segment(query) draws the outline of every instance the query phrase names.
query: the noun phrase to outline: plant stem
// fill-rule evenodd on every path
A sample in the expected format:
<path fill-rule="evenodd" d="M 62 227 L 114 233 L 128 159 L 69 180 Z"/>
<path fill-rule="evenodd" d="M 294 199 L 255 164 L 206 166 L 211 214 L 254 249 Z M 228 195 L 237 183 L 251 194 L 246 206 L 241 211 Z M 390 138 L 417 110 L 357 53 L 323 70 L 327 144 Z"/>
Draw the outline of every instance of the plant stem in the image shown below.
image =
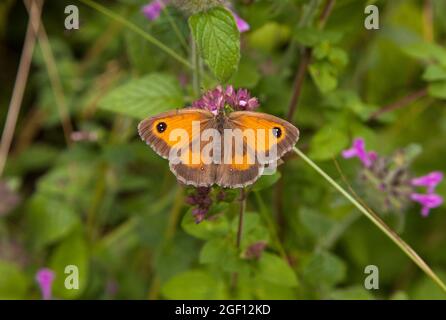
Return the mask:
<path fill-rule="evenodd" d="M 263 200 L 260 194 L 257 190 L 254 194 L 259 207 L 259 211 L 263 218 L 266 222 L 270 233 L 271 239 L 274 241 L 276 248 L 279 252 L 283 259 L 284 259 L 288 262 L 289 262 L 284 248 L 283 247 L 277 231 L 274 226 L 274 223 L 267 211 L 267 209 Z"/>
<path fill-rule="evenodd" d="M 173 58 L 187 67 L 193 70 L 193 66 L 184 58 L 179 55 L 173 50 L 165 45 L 160 41 L 140 28 L 136 25 L 101 5 L 93 1 L 89 0 L 78 0 L 86 5 L 117 21 L 121 23 L 127 27 L 131 30 L 140 35 L 152 44 L 156 46 L 162 50 Z"/>
<path fill-rule="evenodd" d="M 434 27 L 433 8 L 433 4 L 432 0 L 424 0 L 423 9 L 423 35 L 424 39 L 428 42 L 433 42 L 434 40 Z"/>
<path fill-rule="evenodd" d="M 361 212 L 369 219 L 385 234 L 428 276 L 446 293 L 446 286 L 442 281 L 413 249 L 392 230 L 375 214 L 367 209 L 362 205 L 351 195 L 336 182 L 326 173 L 310 159 L 296 147 L 293 148 L 294 152 L 298 155 L 309 165 L 326 180 Z"/>
<path fill-rule="evenodd" d="M 165 235 L 165 244 L 168 243 L 174 238 L 180 216 L 181 210 L 184 204 L 184 192 L 183 188 L 179 186 L 177 191 L 176 194 L 175 198 L 171 211 L 169 215 L 169 219 Z"/>
<path fill-rule="evenodd" d="M 57 64 L 49 42 L 48 36 L 42 23 L 33 22 L 34 31 L 37 35 L 39 44 L 46 67 L 48 75 L 56 103 L 65 139 L 67 146 L 71 145 L 71 136 L 73 129 L 63 87 L 58 70 Z M 31 8 L 29 3 L 25 2 L 28 12 L 30 12 Z"/>
<path fill-rule="evenodd" d="M 402 98 L 401 98 L 394 102 L 384 106 L 378 110 L 373 113 L 369 118 L 368 121 L 374 120 L 383 114 L 389 112 L 393 111 L 400 108 L 404 107 L 413 102 L 427 95 L 428 91 L 426 87 L 417 91 L 413 92 Z"/>
<path fill-rule="evenodd" d="M 186 53 L 189 51 L 189 50 L 186 39 L 185 38 L 178 27 L 167 8 L 167 6 L 163 6 L 163 11 L 165 14 L 169 22 L 179 41 Z"/>
<path fill-rule="evenodd" d="M 246 193 L 245 188 L 240 188 L 240 193 L 239 204 L 240 202 L 239 215 L 238 228 L 237 232 L 236 245 L 237 251 L 239 251 L 241 247 L 242 236 L 243 232 L 243 221 L 244 215 L 246 208 Z M 238 278 L 238 273 L 234 272 L 232 275 L 231 284 L 231 288 L 233 292 L 237 286 Z"/>
<path fill-rule="evenodd" d="M 39 26 L 41 13 L 42 1 L 32 1 L 31 8 L 29 14 L 29 20 L 21 56 L 18 70 L 10 103 L 9 106 L 6 121 L 1 138 L 0 151 L 0 176 L 2 175 L 8 155 L 13 137 L 25 90 L 36 40 L 36 34 L 34 26 Z"/>
<path fill-rule="evenodd" d="M 200 92 L 201 76 L 200 74 L 201 70 L 199 63 L 200 65 L 200 60 L 195 41 L 192 38 L 191 45 L 191 56 L 193 67 L 192 75 L 193 79 L 193 86 L 195 98 L 199 97 Z"/>
<path fill-rule="evenodd" d="M 302 51 L 300 62 L 298 67 L 296 73 L 294 81 L 292 97 L 291 98 L 288 109 L 287 120 L 291 121 L 297 109 L 297 107 L 301 93 L 303 84 L 308 67 L 311 62 L 312 56 L 312 48 L 308 47 L 304 47 Z M 336 0 L 326 0 L 324 7 L 318 21 L 318 28 L 321 29 L 324 27 L 327 20 L 335 4 Z"/>
<path fill-rule="evenodd" d="M 239 202 L 240 200 L 239 219 L 238 225 L 237 238 L 236 243 L 237 249 L 240 249 L 241 245 L 241 241 L 243 232 L 243 221 L 244 215 L 246 208 L 246 193 L 244 188 L 240 188 L 240 197 Z"/>

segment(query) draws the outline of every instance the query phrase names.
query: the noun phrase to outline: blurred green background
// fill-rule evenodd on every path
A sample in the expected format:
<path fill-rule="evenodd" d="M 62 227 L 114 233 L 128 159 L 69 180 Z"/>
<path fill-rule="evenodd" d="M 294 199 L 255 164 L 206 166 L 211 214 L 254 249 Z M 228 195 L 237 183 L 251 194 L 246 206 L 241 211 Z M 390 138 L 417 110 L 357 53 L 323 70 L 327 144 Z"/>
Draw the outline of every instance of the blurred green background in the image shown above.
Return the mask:
<path fill-rule="evenodd" d="M 195 190 L 179 186 L 164 159 L 159 158 L 137 135 L 136 125 L 143 117 L 189 104 L 201 94 L 194 89 L 192 71 L 129 28 L 78 1 L 45 0 L 41 19 L 50 42 L 38 38 L 11 149 L 0 182 L 0 299 L 41 299 L 35 272 L 44 267 L 54 270 L 53 298 L 62 299 L 445 299 L 445 295 L 404 253 L 298 157 L 289 156 L 277 175 L 262 178 L 248 194 L 241 248 L 236 247 L 239 204 L 237 190 L 224 190 L 224 200 L 214 202 L 206 220 L 196 225 L 185 197 Z M 421 255 L 440 277 L 446 282 L 446 218 L 444 205 L 431 211 L 430 217 L 421 218 L 419 205 L 411 204 L 401 212 L 385 210 L 358 179 L 359 161 L 341 159 L 340 154 L 358 136 L 365 138 L 368 149 L 390 156 L 396 151 L 410 146 L 420 151 L 409 167 L 415 177 L 435 170 L 446 171 L 446 48 L 445 0 L 386 0 L 378 1 L 336 0 L 324 26 L 320 22 L 325 0 L 245 0 L 233 2 L 233 8 L 252 28 L 241 34 L 241 58 L 238 70 L 228 82 L 237 87 L 247 88 L 260 99 L 260 111 L 286 118 L 303 47 L 312 48 L 312 58 L 292 122 L 302 131 L 298 146 L 336 180 L 346 186 L 332 159 L 336 158 L 347 181 L 366 202 Z M 23 1 L 9 0 L 0 2 L 0 123 L 3 130 L 29 18 Z M 157 20 L 149 21 L 140 11 L 147 1 L 135 0 L 97 1 L 145 31 L 191 62 L 190 33 L 186 13 L 170 4 Z M 80 14 L 80 30 L 64 30 L 65 5 L 77 4 Z M 380 10 L 379 30 L 364 29 L 365 6 L 374 3 Z M 379 290 L 364 289 L 365 266 L 376 265 L 379 269 Z M 79 267 L 79 290 L 67 290 L 64 285 L 66 265 Z M 219 83 L 205 67 L 201 90 L 211 89 Z M 396 103 L 400 108 L 371 117 L 376 111 Z M 436 189 L 439 195 L 446 195 L 445 182 Z M 213 196 L 221 191 L 214 187 Z"/>

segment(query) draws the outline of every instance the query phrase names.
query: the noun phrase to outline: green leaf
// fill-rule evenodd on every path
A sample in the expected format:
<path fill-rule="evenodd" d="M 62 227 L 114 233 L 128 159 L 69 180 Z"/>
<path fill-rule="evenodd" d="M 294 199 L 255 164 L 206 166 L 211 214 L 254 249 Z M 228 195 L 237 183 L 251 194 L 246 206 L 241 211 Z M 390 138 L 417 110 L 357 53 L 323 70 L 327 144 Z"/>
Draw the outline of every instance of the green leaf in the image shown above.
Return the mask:
<path fill-rule="evenodd" d="M 292 268 L 280 257 L 276 255 L 266 252 L 264 252 L 261 257 L 259 261 L 259 276 L 269 282 L 287 287 L 295 287 L 299 284 L 296 276 Z"/>
<path fill-rule="evenodd" d="M 277 49 L 287 42 L 290 37 L 291 32 L 289 27 L 284 24 L 280 24 L 274 21 L 268 22 L 259 28 L 251 32 L 248 39 L 249 43 L 251 47 L 256 48 L 269 53 Z"/>
<path fill-rule="evenodd" d="M 372 294 L 362 286 L 354 286 L 337 290 L 336 290 L 330 293 L 330 299 L 337 300 L 373 300 L 374 298 Z"/>
<path fill-rule="evenodd" d="M 442 99 L 446 99 L 446 81 L 440 81 L 442 82 L 438 82 L 430 83 L 428 87 L 428 91 L 429 95 L 435 98 Z"/>
<path fill-rule="evenodd" d="M 0 260 L 0 300 L 13 299 L 24 299 L 28 286 L 28 282 L 26 277 L 24 273 L 20 270 L 18 266 L 10 262 Z"/>
<path fill-rule="evenodd" d="M 346 267 L 343 261 L 336 256 L 328 252 L 320 252 L 312 256 L 305 266 L 303 272 L 304 278 L 310 283 L 314 285 L 323 285 L 332 286 L 338 283 L 344 279 L 346 275 Z"/>
<path fill-rule="evenodd" d="M 446 80 L 446 68 L 436 64 L 432 64 L 428 66 L 423 74 L 423 79 L 427 81 L 429 81 Z"/>
<path fill-rule="evenodd" d="M 411 45 L 403 47 L 404 52 L 410 56 L 419 59 L 426 60 L 424 61 L 434 60 L 440 63 L 441 65 L 446 66 L 446 50 L 442 47 L 436 44 L 432 43 L 427 43 L 422 42 Z"/>
<path fill-rule="evenodd" d="M 212 217 L 212 219 L 206 219 L 201 222 L 196 224 L 192 213 L 192 209 L 187 211 L 182 220 L 181 225 L 184 231 L 189 234 L 200 239 L 204 239 L 205 240 L 220 236 L 226 235 L 229 229 L 229 225 L 227 219 L 224 215 L 219 214 Z M 227 209 L 228 203 L 222 203 L 218 205 L 220 206 L 222 211 Z"/>
<path fill-rule="evenodd" d="M 38 194 L 36 194 L 30 201 L 28 208 L 28 217 L 27 224 L 29 240 L 37 247 L 47 245 L 59 240 L 65 236 L 79 223 L 79 219 L 72 207 L 65 202 Z"/>
<path fill-rule="evenodd" d="M 307 208 L 303 208 L 299 214 L 300 220 L 307 230 L 311 232 L 311 234 L 317 237 L 323 237 L 328 234 L 331 229 L 335 226 L 335 221 L 334 221 L 326 216 L 318 213 L 312 210 Z"/>
<path fill-rule="evenodd" d="M 415 284 L 410 297 L 416 300 L 445 300 L 446 296 L 445 292 L 441 290 L 438 286 L 427 278 L 422 278 Z M 446 272 L 443 270 L 437 270 L 437 275 L 444 281 L 446 281 Z"/>
<path fill-rule="evenodd" d="M 242 59 L 238 69 L 236 73 L 231 78 L 230 82 L 234 87 L 251 88 L 255 87 L 258 83 L 260 79 L 260 73 L 258 72 L 256 63 L 248 59 Z"/>
<path fill-rule="evenodd" d="M 335 89 L 337 86 L 338 81 L 337 80 L 335 71 L 332 65 L 328 63 L 324 62 L 319 62 L 310 65 L 309 70 L 311 76 L 316 85 L 321 92 L 325 94 Z"/>
<path fill-rule="evenodd" d="M 184 104 L 182 92 L 177 80 L 173 77 L 165 74 L 153 73 L 138 79 L 132 80 L 108 93 L 99 103 L 100 108 L 139 119 L 154 115 L 173 108 L 180 108 Z"/>
<path fill-rule="evenodd" d="M 332 43 L 336 43 L 341 39 L 342 35 L 340 32 L 335 31 L 323 30 L 313 27 L 306 27 L 297 29 L 294 35 L 294 39 L 295 39 L 301 44 L 308 47 L 313 47 L 322 42 L 328 41 Z"/>
<path fill-rule="evenodd" d="M 262 175 L 256 182 L 252 187 L 252 191 L 260 191 L 260 190 L 268 188 L 275 184 L 280 178 L 282 174 L 278 171 L 277 170 L 274 174 L 270 175 Z"/>
<path fill-rule="evenodd" d="M 191 270 L 172 277 L 162 288 L 162 294 L 169 299 L 195 299 L 199 300 L 206 299 L 225 299 L 227 296 L 224 282 L 216 278 L 208 272 L 201 270 Z"/>
<path fill-rule="evenodd" d="M 235 242 L 227 238 L 216 238 L 212 239 L 205 243 L 200 253 L 199 259 L 200 263 L 212 265 L 222 269 L 227 272 L 237 272 L 240 274 L 249 272 L 249 269 L 247 272 L 247 263 L 245 260 L 241 260 L 238 254 L 235 246 Z M 224 264 L 221 262 L 224 261 Z"/>
<path fill-rule="evenodd" d="M 88 278 L 88 249 L 87 244 L 81 233 L 74 233 L 65 239 L 61 244 L 57 246 L 53 254 L 50 259 L 50 266 L 55 272 L 56 277 L 53 286 L 54 296 L 58 298 L 70 299 L 74 299 L 80 296 L 86 287 Z M 79 289 L 66 289 L 65 282 L 68 277 L 73 274 L 71 269 L 69 273 L 65 274 L 65 270 L 67 266 L 75 266 L 78 270 L 78 279 Z"/>
<path fill-rule="evenodd" d="M 348 137 L 345 132 L 338 128 L 334 128 L 331 126 L 327 126 L 322 129 L 318 131 L 311 141 L 310 150 L 310 156 L 317 160 L 325 160 L 330 159 L 334 156 L 338 155 L 341 151 L 347 147 L 348 143 Z"/>
<path fill-rule="evenodd" d="M 224 82 L 228 80 L 237 69 L 240 57 L 240 34 L 237 28 L 233 15 L 226 9 L 221 7 L 217 7 L 210 10 L 202 12 L 192 15 L 189 19 L 189 25 L 194 39 L 203 58 L 214 74 L 220 81 Z"/>

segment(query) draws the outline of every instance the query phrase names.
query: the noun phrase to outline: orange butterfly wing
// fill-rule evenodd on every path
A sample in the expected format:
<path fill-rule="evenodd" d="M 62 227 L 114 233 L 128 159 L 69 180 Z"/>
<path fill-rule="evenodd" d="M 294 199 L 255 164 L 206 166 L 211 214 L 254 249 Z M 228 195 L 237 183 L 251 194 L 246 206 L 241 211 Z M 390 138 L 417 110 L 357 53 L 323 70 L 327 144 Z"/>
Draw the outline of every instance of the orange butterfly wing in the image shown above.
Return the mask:
<path fill-rule="evenodd" d="M 172 139 L 176 129 L 183 129 L 189 138 L 184 144 L 189 144 L 193 138 L 193 122 L 198 121 L 200 125 L 200 128 L 207 127 L 214 117 L 212 113 L 206 110 L 190 108 L 183 109 L 165 112 L 153 117 L 145 119 L 139 123 L 138 128 L 139 135 L 147 144 L 153 148 L 155 152 L 164 158 L 168 158 L 171 148 L 175 147 L 178 148 L 187 147 L 176 139 Z"/>
<path fill-rule="evenodd" d="M 290 123 L 282 119 L 269 114 L 247 111 L 237 111 L 229 114 L 228 119 L 234 128 L 242 129 L 242 131 L 250 129 L 255 131 L 254 139 L 246 139 L 247 149 L 255 150 L 256 154 L 263 151 L 269 158 L 262 161 L 258 159 L 260 163 L 264 164 L 273 162 L 278 160 L 286 153 L 292 149 L 299 139 L 299 130 Z M 256 130 L 260 130 L 263 134 L 258 135 Z"/>
<path fill-rule="evenodd" d="M 177 150 L 182 149 L 183 151 L 179 158 L 183 163 L 174 163 L 169 158 L 169 165 L 171 170 L 180 182 L 188 185 L 201 186 L 209 186 L 215 183 L 215 164 L 204 164 L 200 153 L 197 153 L 192 150 L 192 141 L 200 138 L 201 130 L 214 126 L 214 115 L 210 112 L 205 110 L 192 108 L 187 108 L 179 110 L 170 111 L 160 114 L 154 117 L 148 118 L 140 122 L 138 129 L 139 134 L 144 141 L 158 154 L 163 157 L 168 159 L 171 154 L 171 149 Z M 189 139 L 183 143 L 177 139 L 172 139 L 176 129 L 182 129 Z M 194 133 L 193 126 L 193 122 L 199 122 L 200 131 Z"/>

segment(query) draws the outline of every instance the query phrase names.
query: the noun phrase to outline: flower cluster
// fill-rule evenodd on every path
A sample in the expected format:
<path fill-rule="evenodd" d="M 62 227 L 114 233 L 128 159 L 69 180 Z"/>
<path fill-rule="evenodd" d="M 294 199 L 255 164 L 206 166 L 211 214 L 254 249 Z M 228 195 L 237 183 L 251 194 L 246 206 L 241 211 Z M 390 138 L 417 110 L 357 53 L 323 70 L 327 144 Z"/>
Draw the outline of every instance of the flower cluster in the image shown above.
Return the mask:
<path fill-rule="evenodd" d="M 202 109 L 206 109 L 216 114 L 222 109 L 227 105 L 235 110 L 252 110 L 256 109 L 259 105 L 258 101 L 256 97 L 252 97 L 247 89 L 240 89 L 236 90 L 230 85 L 225 88 L 218 86 L 214 89 L 207 92 L 198 100 L 192 103 L 192 107 Z"/>
<path fill-rule="evenodd" d="M 261 256 L 267 245 L 268 244 L 264 241 L 259 241 L 250 245 L 246 250 L 244 254 L 245 258 L 248 259 L 256 260 L 260 259 Z"/>
<path fill-rule="evenodd" d="M 198 225 L 206 216 L 212 204 L 212 200 L 210 196 L 211 188 L 209 187 L 198 187 L 193 194 L 189 195 L 186 199 L 186 201 L 189 205 L 196 206 L 192 210 L 192 214 L 194 215 L 195 221 Z"/>
<path fill-rule="evenodd" d="M 149 20 L 153 21 L 159 18 L 162 11 L 166 6 L 166 5 L 170 4 L 171 0 L 153 0 L 148 4 L 142 7 L 142 12 Z M 223 3 L 223 1 L 216 0 L 206 1 L 200 1 L 203 3 L 189 3 L 189 7 L 184 3 L 177 3 L 180 2 L 192 2 L 190 1 L 177 1 L 179 0 L 173 2 L 180 8 L 185 8 L 190 7 L 189 11 L 197 11 L 197 9 L 193 9 L 196 7 L 199 8 L 198 11 L 209 9 L 210 7 L 218 5 Z M 248 31 L 250 27 L 248 23 L 237 15 L 231 8 L 230 10 L 236 22 L 238 30 L 242 33 Z M 199 0 L 194 2 L 200 2 Z"/>
<path fill-rule="evenodd" d="M 44 300 L 51 300 L 52 298 L 52 286 L 55 276 L 54 272 L 50 269 L 46 268 L 43 268 L 38 271 L 36 275 L 36 280 L 41 290 L 42 298 Z"/>
<path fill-rule="evenodd" d="M 380 156 L 374 151 L 366 151 L 364 139 L 360 138 L 355 138 L 351 148 L 343 151 L 341 155 L 345 158 L 358 157 L 364 167 L 361 176 L 362 180 L 371 183 L 379 193 L 378 198 L 384 198 L 385 209 L 392 207 L 399 209 L 403 208 L 408 202 L 413 201 L 422 205 L 421 213 L 423 217 L 428 216 L 431 209 L 438 207 L 443 203 L 443 198 L 439 195 L 435 193 L 435 188 L 443 180 L 443 173 L 436 171 L 430 173 L 424 176 L 412 178 L 406 161 L 404 161 L 404 153 L 397 152 L 395 156 L 389 158 Z M 416 187 L 426 187 L 426 193 L 416 193 Z"/>

